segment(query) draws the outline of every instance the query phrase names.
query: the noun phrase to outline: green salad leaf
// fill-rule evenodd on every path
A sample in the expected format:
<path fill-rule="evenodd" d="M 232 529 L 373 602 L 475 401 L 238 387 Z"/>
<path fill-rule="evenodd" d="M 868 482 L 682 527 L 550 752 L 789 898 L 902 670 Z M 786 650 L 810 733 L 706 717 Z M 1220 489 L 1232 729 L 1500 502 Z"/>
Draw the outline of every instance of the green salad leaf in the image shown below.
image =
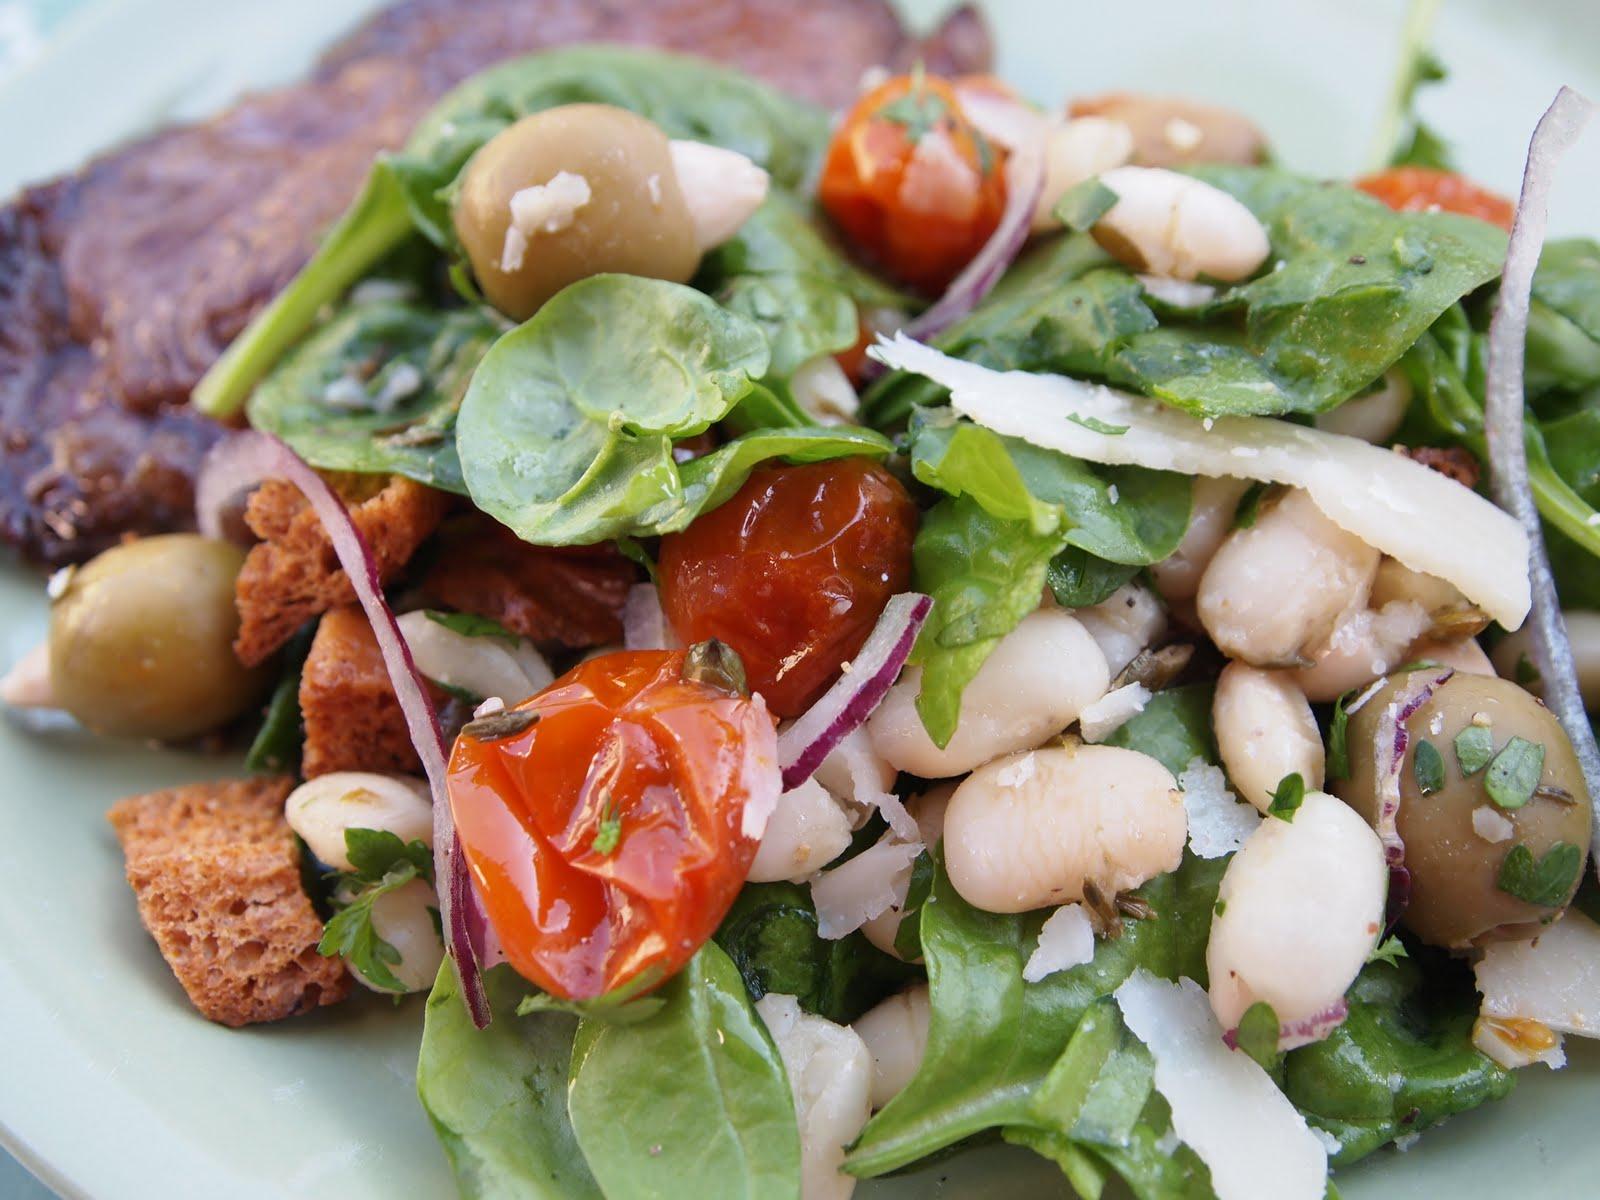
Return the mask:
<path fill-rule="evenodd" d="M 1106 739 L 1106 744 L 1139 751 L 1157 759 L 1176 776 L 1196 757 L 1215 766 L 1219 759 L 1211 722 L 1213 687 L 1209 684 L 1192 684 L 1158 691 L 1154 694 L 1141 712 L 1132 717 Z"/>
<path fill-rule="evenodd" d="M 303 742 L 302 716 L 299 699 L 299 689 L 304 663 L 309 653 L 315 625 L 307 625 L 291 639 L 282 652 L 282 674 L 269 699 L 262 722 L 246 754 L 245 767 L 252 772 L 298 775 Z"/>
<path fill-rule="evenodd" d="M 432 881 L 433 858 L 431 849 L 418 840 L 407 843 L 390 831 L 349 827 L 345 832 L 346 852 L 354 870 L 336 875 L 330 901 L 335 911 L 326 924 L 317 948 L 324 957 L 342 956 L 371 986 L 400 996 L 408 990 L 390 970 L 402 960 L 399 951 L 379 935 L 372 919 L 373 902 L 417 879 Z"/>
<path fill-rule="evenodd" d="M 763 1023 L 754 1011 L 734 962 L 713 942 L 702 947 L 686 968 L 661 988 L 662 1008 L 648 1019 L 630 1025 L 582 1020 L 574 1043 L 567 1096 L 573 1131 L 603 1192 L 610 1196 L 687 1196 L 749 1200 L 800 1200 L 800 1143 L 793 1103 L 783 1064 Z"/>

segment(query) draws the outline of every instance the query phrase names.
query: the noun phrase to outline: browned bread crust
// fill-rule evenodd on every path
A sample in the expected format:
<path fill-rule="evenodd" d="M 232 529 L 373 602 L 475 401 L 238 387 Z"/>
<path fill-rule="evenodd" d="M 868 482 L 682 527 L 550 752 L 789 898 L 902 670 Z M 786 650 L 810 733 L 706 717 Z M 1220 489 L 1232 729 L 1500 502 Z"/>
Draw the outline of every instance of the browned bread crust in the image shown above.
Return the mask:
<path fill-rule="evenodd" d="M 233 1027 L 281 1019 L 345 999 L 351 983 L 341 959 L 323 957 L 316 949 L 324 928 L 301 884 L 299 851 L 282 811 L 293 780 L 273 778 L 191 785 L 127 798 L 115 804 L 107 815 L 124 850 L 127 874 L 144 924 L 196 1008 L 210 1020 Z"/>
<path fill-rule="evenodd" d="M 299 696 L 305 731 L 302 772 L 308 778 L 337 771 L 357 770 L 385 773 L 419 773 L 420 765 L 372 629 L 359 608 L 341 608 L 328 612 L 319 624 L 301 676 Z"/>

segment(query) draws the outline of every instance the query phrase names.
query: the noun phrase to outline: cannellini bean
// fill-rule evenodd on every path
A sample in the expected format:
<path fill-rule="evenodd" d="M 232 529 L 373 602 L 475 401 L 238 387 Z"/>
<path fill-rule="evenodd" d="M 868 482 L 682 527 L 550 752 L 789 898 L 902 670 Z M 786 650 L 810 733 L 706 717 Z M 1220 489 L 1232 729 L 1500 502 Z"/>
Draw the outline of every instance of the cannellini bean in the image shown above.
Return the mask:
<path fill-rule="evenodd" d="M 397 621 L 419 671 L 429 679 L 482 698 L 497 697 L 513 705 L 547 687 L 554 677 L 552 670 L 529 640 L 518 638 L 514 643 L 503 638 L 488 636 L 468 636 L 446 627 L 420 610 L 402 614 Z"/>
<path fill-rule="evenodd" d="M 1073 118 L 1095 115 L 1119 121 L 1132 130 L 1134 138 L 1134 162 L 1147 166 L 1163 167 L 1197 163 L 1228 163 L 1247 166 L 1264 160 L 1268 148 L 1264 134 L 1249 118 L 1235 110 L 1182 97 L 1115 92 L 1074 100 L 1070 110 Z"/>
<path fill-rule="evenodd" d="M 1380 553 L 1327 518 L 1304 491 L 1290 488 L 1274 502 L 1264 502 L 1253 525 L 1229 533 L 1202 575 L 1196 599 L 1199 620 L 1226 655 L 1264 667 L 1307 666 L 1308 653 L 1327 638 L 1342 615 L 1365 606 Z"/>
<path fill-rule="evenodd" d="M 1287 775 L 1297 773 L 1309 788 L 1320 788 L 1324 782 L 1325 752 L 1320 732 L 1307 698 L 1287 672 L 1262 670 L 1238 661 L 1227 664 L 1218 680 L 1213 703 L 1213 726 L 1219 752 L 1229 778 L 1244 799 L 1265 813 L 1278 785 Z"/>
<path fill-rule="evenodd" d="M 1053 210 L 1068 191 L 1089 179 L 1128 162 L 1133 152 L 1133 135 L 1127 124 L 1099 116 L 1084 116 L 1059 125 L 1049 132 L 1046 143 L 1045 181 L 1032 220 L 1032 232 L 1039 233 L 1059 228 L 1060 224 Z"/>
<path fill-rule="evenodd" d="M 1337 1023 L 1339 1005 L 1381 933 L 1387 885 L 1387 870 L 1379 838 L 1356 812 L 1325 792 L 1309 791 L 1291 822 L 1273 818 L 1263 821 L 1229 863 L 1222 881 L 1207 950 L 1211 1005 L 1223 1029 L 1235 1029 L 1244 1013 L 1258 1000 L 1270 1004 L 1280 1021 L 1280 1048 L 1286 1049 L 1320 1039 Z"/>
<path fill-rule="evenodd" d="M 1443 642 L 1423 640 L 1416 643 L 1409 649 L 1406 657 L 1409 662 L 1434 662 L 1465 674 L 1484 675 L 1496 675 L 1496 670 L 1488 655 L 1475 638 L 1467 637 Z"/>
<path fill-rule="evenodd" d="M 342 872 L 354 869 L 347 855 L 345 835 L 348 829 L 367 829 L 391 832 L 407 843 L 417 840 L 431 847 L 433 840 L 433 815 L 427 784 L 411 777 L 359 772 L 337 772 L 314 777 L 293 790 L 284 802 L 287 822 L 320 861 Z"/>
<path fill-rule="evenodd" d="M 873 1069 L 868 1048 L 856 1030 L 801 1011 L 795 997 L 770 992 L 754 1005 L 779 1049 L 790 1084 L 799 1127 L 801 1147 L 801 1200 L 848 1200 L 857 1180 L 841 1170 L 846 1145 L 854 1141 L 869 1119 Z"/>
<path fill-rule="evenodd" d="M 677 180 L 685 201 L 699 249 L 704 252 L 730 239 L 765 199 L 770 183 L 768 173 L 744 155 L 735 151 L 701 142 L 673 139 L 668 146 Z"/>
<path fill-rule="evenodd" d="M 944 783 L 936 786 L 907 802 L 907 809 L 917 824 L 922 844 L 931 850 L 943 836 L 944 820 L 949 801 L 956 789 L 955 783 Z M 905 915 L 904 906 L 896 904 L 862 925 L 862 931 L 870 943 L 880 950 L 894 957 L 901 957 L 894 943 Z M 911 867 L 906 867 L 906 881 L 909 885 Z"/>
<path fill-rule="evenodd" d="M 824 786 L 812 778 L 783 794 L 767 825 L 748 877 L 751 882 L 806 881 L 842 853 L 850 845 L 852 828 L 850 817 Z"/>
<path fill-rule="evenodd" d="M 1108 253 L 1135 271 L 1187 280 L 1203 277 L 1228 282 L 1249 278 L 1266 260 L 1271 250 L 1264 227 L 1247 207 L 1224 191 L 1190 176 L 1159 168 L 1123 166 L 1102 173 L 1100 179 L 1119 199 L 1095 224 L 1090 233 Z"/>
<path fill-rule="evenodd" d="M 929 987 L 925 984 L 918 984 L 883 1001 L 858 1019 L 853 1026 L 867 1047 L 871 1062 L 871 1105 L 874 1110 L 882 1108 L 905 1088 L 920 1068 L 926 1048 L 930 1021 Z"/>
<path fill-rule="evenodd" d="M 1157 589 L 1169 605 L 1191 601 L 1195 596 L 1204 570 L 1230 531 L 1240 501 L 1251 485 L 1248 479 L 1201 477 L 1194 481 L 1190 520 L 1185 534 L 1173 554 L 1149 568 Z"/>
<path fill-rule="evenodd" d="M 1166 631 L 1166 613 L 1158 596 L 1149 588 L 1139 583 L 1128 583 L 1117 589 L 1109 598 L 1094 606 L 1073 610 L 1073 614 L 1089 633 L 1104 654 L 1110 675 L 1114 678 L 1142 651 L 1157 641 Z"/>
<path fill-rule="evenodd" d="M 1600 712 L 1600 613 L 1567 609 L 1563 617 L 1573 654 L 1580 688 L 1587 709 Z M 1526 626 L 1502 640 L 1495 648 L 1494 663 L 1502 677 L 1517 680 L 1526 669 L 1518 670 L 1524 657 L 1529 665 L 1535 662 L 1531 626 Z M 1529 688 L 1537 694 L 1542 694 L 1542 684 L 1536 683 Z"/>
<path fill-rule="evenodd" d="M 1138 752 L 1109 746 L 1079 745 L 1020 753 L 985 765 L 958 786 L 946 812 L 944 846 L 946 871 L 953 886 L 968 903 L 990 912 L 1020 912 L 1084 899 L 1087 885 L 1110 897 L 1178 866 L 1186 839 L 1186 815 L 1174 777 L 1159 761 Z"/>
<path fill-rule="evenodd" d="M 51 685 L 50 666 L 50 649 L 48 643 L 43 643 L 20 658 L 0 680 L 0 701 L 15 708 L 51 708 L 59 706 Z"/>
<path fill-rule="evenodd" d="M 1411 569 L 1395 559 L 1386 556 L 1381 559 L 1371 588 L 1370 605 L 1377 609 L 1392 603 L 1407 601 L 1417 604 L 1430 615 L 1442 611 L 1467 609 L 1471 604 L 1454 585 L 1438 577 Z"/>
<path fill-rule="evenodd" d="M 802 409 L 820 424 L 831 425 L 854 420 L 859 407 L 859 398 L 847 374 L 832 354 L 822 354 L 808 360 L 795 370 L 790 380 L 791 395 Z"/>
<path fill-rule="evenodd" d="M 958 776 L 1000 755 L 1035 746 L 1069 726 L 1086 705 L 1101 697 L 1109 688 L 1110 674 L 1105 656 L 1084 626 L 1070 614 L 1057 609 L 1042 609 L 1029 615 L 1002 639 L 963 692 L 957 730 L 943 750 L 930 739 L 914 706 L 921 683 L 920 668 L 907 668 L 868 722 L 869 735 L 878 754 L 892 766 L 930 780 Z"/>
<path fill-rule="evenodd" d="M 1413 395 L 1413 389 L 1407 376 L 1401 369 L 1395 368 L 1386 373 L 1379 388 L 1371 393 L 1347 401 L 1336 408 L 1316 415 L 1314 423 L 1318 429 L 1354 437 L 1373 444 L 1382 444 L 1388 441 L 1401 426 Z"/>
<path fill-rule="evenodd" d="M 1342 615 L 1325 645 L 1313 653 L 1314 665 L 1294 672 L 1296 683 L 1311 701 L 1328 702 L 1353 689 L 1366 685 L 1412 660 L 1410 646 L 1430 627 L 1428 613 L 1414 601 L 1393 601 L 1378 610 L 1366 609 Z"/>
<path fill-rule="evenodd" d="M 444 947 L 438 929 L 436 914 L 439 904 L 435 891 L 425 880 L 416 879 L 375 898 L 371 907 L 371 919 L 374 933 L 398 952 L 401 961 L 388 964 L 390 971 L 408 993 L 428 990 L 432 987 L 444 955 Z M 365 977 L 346 960 L 357 980 L 373 991 L 388 992 Z"/>

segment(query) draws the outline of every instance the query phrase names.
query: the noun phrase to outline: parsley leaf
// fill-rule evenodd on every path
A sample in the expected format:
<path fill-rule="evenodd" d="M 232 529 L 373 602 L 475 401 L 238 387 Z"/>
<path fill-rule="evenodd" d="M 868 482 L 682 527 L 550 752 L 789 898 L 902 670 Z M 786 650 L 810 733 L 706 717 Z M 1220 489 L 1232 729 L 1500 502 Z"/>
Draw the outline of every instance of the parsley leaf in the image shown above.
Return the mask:
<path fill-rule="evenodd" d="M 1514 810 L 1525 805 L 1532 797 L 1538 786 L 1545 759 L 1545 747 L 1515 735 L 1490 762 L 1485 780 L 1485 788 L 1491 800 L 1501 809 Z"/>
<path fill-rule="evenodd" d="M 1410 957 L 1404 945 L 1397 936 L 1391 936 L 1376 944 L 1366 960 L 1369 963 L 1383 962 L 1393 964 Z"/>
<path fill-rule="evenodd" d="M 1502 863 L 1497 878 L 1497 885 L 1500 890 L 1528 903 L 1545 907 L 1557 907 L 1564 903 L 1575 884 L 1583 864 L 1583 853 L 1577 846 L 1563 841 L 1557 841 L 1537 862 L 1526 844 L 1519 843 L 1509 851 Z"/>
<path fill-rule="evenodd" d="M 1418 742 L 1414 752 L 1412 765 L 1414 778 L 1419 791 L 1424 796 L 1438 792 L 1445 784 L 1445 767 L 1442 755 L 1430 741 L 1423 739 Z"/>
<path fill-rule="evenodd" d="M 346 851 L 355 870 L 339 875 L 331 897 L 336 913 L 328 920 L 317 949 L 324 957 L 342 956 L 353 970 L 376 989 L 399 994 L 409 991 L 391 970 L 401 962 L 400 952 L 379 935 L 373 923 L 372 911 L 375 900 L 417 879 L 432 880 L 432 851 L 418 839 L 407 843 L 390 831 L 353 828 L 345 830 Z"/>
<path fill-rule="evenodd" d="M 903 127 L 909 140 L 915 144 L 951 117 L 950 109 L 943 97 L 915 84 L 911 90 L 880 109 L 877 116 Z"/>
<path fill-rule="evenodd" d="M 1303 778 L 1299 773 L 1291 773 L 1283 778 L 1274 791 L 1268 810 L 1267 816 L 1278 818 L 1286 822 L 1292 822 L 1296 813 L 1304 799 L 1306 788 Z"/>
<path fill-rule="evenodd" d="M 396 834 L 386 830 L 351 828 L 345 832 L 346 852 L 355 870 L 350 874 L 363 883 L 381 883 L 388 873 L 407 864 L 414 868 L 414 874 L 432 882 L 433 851 L 418 839 L 405 844 Z"/>
<path fill-rule="evenodd" d="M 427 619 L 463 636 L 478 638 L 491 638 L 509 643 L 514 646 L 522 643 L 520 636 L 493 619 L 475 614 L 455 612 L 444 612 L 431 610 L 423 610 Z"/>
<path fill-rule="evenodd" d="M 1455 753 L 1459 768 L 1464 776 L 1471 776 L 1484 768 L 1494 756 L 1492 732 L 1488 728 L 1476 725 L 1468 725 L 1457 734 L 1454 740 Z"/>
<path fill-rule="evenodd" d="M 622 820 L 614 796 L 608 789 L 601 808 L 598 828 L 591 844 L 591 848 L 597 855 L 606 856 L 615 851 L 620 840 Z"/>
<path fill-rule="evenodd" d="M 1345 706 L 1353 693 L 1346 692 L 1335 701 L 1329 728 L 1326 762 L 1326 771 L 1329 778 L 1345 778 L 1349 776 L 1348 728 L 1349 716 Z"/>
<path fill-rule="evenodd" d="M 1264 1001 L 1257 1001 L 1246 1010 L 1233 1034 L 1233 1047 L 1246 1054 L 1269 1072 L 1275 1069 L 1282 1057 L 1278 1049 L 1280 1023 L 1272 1006 Z"/>

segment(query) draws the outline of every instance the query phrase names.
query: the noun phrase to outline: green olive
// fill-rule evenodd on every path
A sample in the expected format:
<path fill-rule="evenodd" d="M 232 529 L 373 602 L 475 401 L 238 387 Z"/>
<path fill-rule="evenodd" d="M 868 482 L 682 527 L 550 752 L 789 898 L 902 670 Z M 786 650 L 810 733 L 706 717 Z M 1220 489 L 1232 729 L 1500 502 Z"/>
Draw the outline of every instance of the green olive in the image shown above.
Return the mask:
<path fill-rule="evenodd" d="M 245 553 L 231 544 L 189 533 L 144 538 L 110 549 L 74 571 L 52 608 L 49 642 L 51 685 L 58 702 L 89 729 L 108 735 L 179 741 L 221 726 L 245 712 L 260 697 L 268 681 L 267 673 L 242 667 L 231 649 L 239 624 L 233 590 Z"/>
<path fill-rule="evenodd" d="M 603 272 L 619 272 L 685 283 L 693 274 L 700 258 L 692 221 L 674 169 L 668 139 L 656 125 L 626 110 L 599 104 L 572 104 L 533 114 L 506 128 L 479 149 L 468 165 L 454 212 L 455 227 L 484 295 L 507 316 L 524 321 L 558 291 L 577 280 Z M 562 206 L 548 228 L 520 231 L 528 240 L 519 265 L 506 259 L 507 235 L 512 223 L 512 197 L 525 189 L 550 184 L 562 172 L 582 179 L 563 182 L 589 194 L 574 210 Z"/>
<path fill-rule="evenodd" d="M 1590 801 L 1576 755 L 1555 717 L 1522 687 L 1498 677 L 1458 673 L 1450 677 L 1406 722 L 1410 742 L 1401 767 L 1397 830 L 1405 847 L 1405 864 L 1411 876 L 1411 898 L 1401 921 L 1426 943 L 1453 948 L 1533 936 L 1564 909 L 1578 883 L 1590 844 Z M 1411 676 L 1399 675 L 1352 715 L 1348 730 L 1350 775 L 1334 789 L 1370 822 L 1376 825 L 1380 717 Z M 1470 775 L 1464 771 L 1456 738 L 1474 728 L 1488 732 L 1466 735 L 1498 755 L 1515 736 L 1544 749 L 1543 766 L 1534 795 L 1519 807 L 1501 808 L 1488 792 L 1491 767 L 1479 766 L 1466 746 Z M 1561 841 L 1575 847 L 1582 858 L 1559 904 L 1532 904 L 1500 888 L 1501 870 L 1513 848 L 1524 846 L 1536 863 Z M 1415 765 L 1419 752 L 1426 758 L 1421 772 Z"/>

